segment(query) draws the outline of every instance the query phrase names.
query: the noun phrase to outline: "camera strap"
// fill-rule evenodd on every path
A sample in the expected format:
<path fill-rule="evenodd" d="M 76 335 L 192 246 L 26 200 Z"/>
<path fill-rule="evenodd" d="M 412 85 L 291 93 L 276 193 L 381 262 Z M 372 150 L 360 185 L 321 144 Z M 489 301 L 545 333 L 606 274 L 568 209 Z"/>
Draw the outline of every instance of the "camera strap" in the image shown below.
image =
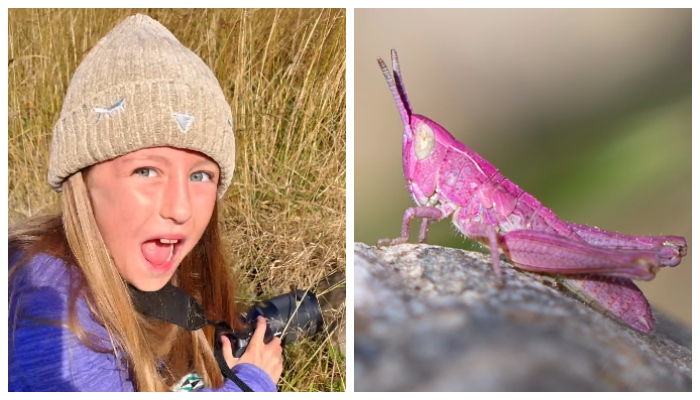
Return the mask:
<path fill-rule="evenodd" d="M 228 324 L 224 322 L 214 322 L 207 319 L 201 305 L 193 298 L 178 287 L 168 283 L 161 290 L 150 292 L 143 292 L 129 284 L 130 295 L 137 311 L 145 315 L 177 325 L 189 331 L 201 330 L 205 325 L 214 325 L 216 330 L 214 352 L 216 360 L 223 375 L 234 383 L 245 392 L 254 391 L 234 373 L 225 361 L 221 340 L 221 335 L 232 331 Z"/>
<path fill-rule="evenodd" d="M 237 385 L 245 392 L 253 392 L 253 390 L 234 373 L 228 365 L 224 358 L 222 343 L 220 338 L 224 334 L 232 332 L 231 328 L 225 322 L 220 322 L 215 325 L 216 331 L 215 336 L 218 340 L 215 340 L 215 348 L 214 350 L 215 358 L 224 376 L 235 383 Z"/>

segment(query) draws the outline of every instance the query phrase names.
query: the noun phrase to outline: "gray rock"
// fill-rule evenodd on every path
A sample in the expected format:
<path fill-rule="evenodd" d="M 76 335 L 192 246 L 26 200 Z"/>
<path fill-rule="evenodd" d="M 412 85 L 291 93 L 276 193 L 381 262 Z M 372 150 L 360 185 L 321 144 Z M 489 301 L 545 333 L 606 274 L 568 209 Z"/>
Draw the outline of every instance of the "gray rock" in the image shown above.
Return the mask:
<path fill-rule="evenodd" d="M 497 287 L 489 256 L 481 253 L 434 246 L 409 244 L 379 248 L 356 242 L 354 266 L 355 391 L 691 391 L 691 336 L 688 330 L 655 312 L 657 327 L 651 334 L 643 334 L 593 309 L 562 288 L 554 277 L 518 270 L 504 262 L 505 288 Z"/>

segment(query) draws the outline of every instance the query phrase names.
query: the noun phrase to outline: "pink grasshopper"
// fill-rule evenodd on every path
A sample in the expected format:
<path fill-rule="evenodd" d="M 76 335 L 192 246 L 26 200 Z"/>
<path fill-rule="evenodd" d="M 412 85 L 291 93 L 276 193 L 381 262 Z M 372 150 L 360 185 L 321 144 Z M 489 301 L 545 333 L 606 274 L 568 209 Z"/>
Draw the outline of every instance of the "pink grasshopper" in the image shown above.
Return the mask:
<path fill-rule="evenodd" d="M 451 217 L 454 224 L 461 233 L 489 248 L 496 277 L 499 284 L 504 284 L 498 255 L 501 250 L 512 264 L 529 271 L 556 274 L 572 274 L 561 282 L 597 308 L 620 319 L 639 331 L 647 333 L 654 329 L 654 320 L 646 298 L 630 279 L 652 280 L 660 267 L 678 265 L 688 249 L 685 239 L 677 236 L 630 236 L 602 230 L 598 228 L 561 221 L 553 212 L 502 175 L 488 162 L 455 138 L 445 129 L 434 121 L 413 112 L 402 80 L 397 53 L 392 49 L 393 78 L 381 57 L 378 62 L 393 94 L 404 124 L 403 147 L 403 167 L 408 189 L 418 206 L 408 208 L 404 213 L 401 236 L 394 239 L 381 239 L 377 245 L 392 245 L 406 242 L 409 238 L 410 221 L 415 218 L 422 218 L 418 242 L 426 242 L 429 223 Z"/>

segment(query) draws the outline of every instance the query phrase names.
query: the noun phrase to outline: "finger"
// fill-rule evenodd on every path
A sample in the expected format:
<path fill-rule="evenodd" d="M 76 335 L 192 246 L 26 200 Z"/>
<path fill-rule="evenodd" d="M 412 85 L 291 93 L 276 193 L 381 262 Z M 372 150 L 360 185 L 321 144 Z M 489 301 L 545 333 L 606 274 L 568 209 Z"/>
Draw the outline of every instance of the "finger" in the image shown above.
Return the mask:
<path fill-rule="evenodd" d="M 266 329 L 266 322 L 264 318 L 265 317 L 259 316 L 257 318 L 257 322 L 255 330 L 251 338 L 251 343 L 255 342 L 256 343 L 263 343 L 265 333 Z"/>
<path fill-rule="evenodd" d="M 281 354 L 282 350 L 281 339 L 277 337 L 275 337 L 265 346 L 276 354 Z"/>
<path fill-rule="evenodd" d="M 233 356 L 232 346 L 230 340 L 226 335 L 221 335 L 222 347 L 222 353 L 227 364 L 231 369 L 239 360 Z"/>
<path fill-rule="evenodd" d="M 226 335 L 221 335 L 222 348 L 225 355 L 229 353 L 231 349 L 231 345 L 230 341 Z"/>

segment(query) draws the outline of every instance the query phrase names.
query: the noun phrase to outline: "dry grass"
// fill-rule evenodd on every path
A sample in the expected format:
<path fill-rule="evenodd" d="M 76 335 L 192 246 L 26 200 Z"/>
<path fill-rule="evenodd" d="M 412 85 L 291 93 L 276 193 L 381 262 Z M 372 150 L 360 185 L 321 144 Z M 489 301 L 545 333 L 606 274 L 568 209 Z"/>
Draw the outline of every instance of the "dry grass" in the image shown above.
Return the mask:
<path fill-rule="evenodd" d="M 31 216 L 58 211 L 58 196 L 47 185 L 48 154 L 53 126 L 58 118 L 65 93 L 73 73 L 84 56 L 100 38 L 125 17 L 138 12 L 150 15 L 171 30 L 182 43 L 197 53 L 213 70 L 220 81 L 235 116 L 236 150 L 236 170 L 231 187 L 223 201 L 223 218 L 232 267 L 241 271 L 241 302 L 283 293 L 294 287 L 315 289 L 316 282 L 333 273 L 345 273 L 345 121 L 345 10 L 155 10 L 9 10 L 9 152 L 9 225 Z M 345 360 L 326 336 L 298 343 L 286 349 L 285 371 L 281 381 L 281 390 L 304 391 L 345 391 Z M 345 306 L 335 314 L 345 322 Z"/>

